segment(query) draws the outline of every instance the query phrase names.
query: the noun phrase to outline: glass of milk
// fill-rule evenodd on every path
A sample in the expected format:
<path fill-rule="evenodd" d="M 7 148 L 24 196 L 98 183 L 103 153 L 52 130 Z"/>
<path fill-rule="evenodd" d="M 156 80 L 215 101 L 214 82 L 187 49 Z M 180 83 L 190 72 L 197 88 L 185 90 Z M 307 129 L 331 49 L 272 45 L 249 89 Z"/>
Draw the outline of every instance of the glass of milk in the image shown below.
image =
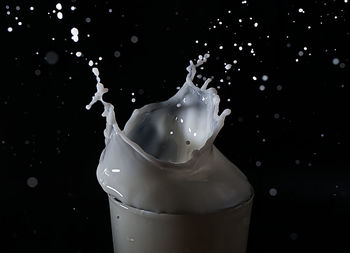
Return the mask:
<path fill-rule="evenodd" d="M 98 69 L 92 68 L 97 80 L 97 91 L 86 108 L 90 109 L 95 102 L 100 101 L 105 105 L 103 115 L 107 121 L 104 133 L 106 146 L 101 155 L 97 171 L 98 181 L 108 196 L 110 208 L 114 249 L 115 253 L 169 253 L 173 252 L 216 253 L 242 253 L 246 251 L 251 211 L 254 196 L 253 189 L 244 174 L 217 149 L 213 143 L 224 123 L 225 117 L 231 113 L 228 108 L 219 115 L 219 96 L 214 88 L 207 88 L 210 78 L 199 88 L 193 82 L 197 67 L 206 62 L 210 55 L 206 54 L 187 67 L 188 74 L 184 85 L 173 97 L 163 102 L 149 104 L 134 111 L 122 131 L 116 122 L 113 104 L 103 101 L 103 94 L 108 91 L 100 81 Z"/>

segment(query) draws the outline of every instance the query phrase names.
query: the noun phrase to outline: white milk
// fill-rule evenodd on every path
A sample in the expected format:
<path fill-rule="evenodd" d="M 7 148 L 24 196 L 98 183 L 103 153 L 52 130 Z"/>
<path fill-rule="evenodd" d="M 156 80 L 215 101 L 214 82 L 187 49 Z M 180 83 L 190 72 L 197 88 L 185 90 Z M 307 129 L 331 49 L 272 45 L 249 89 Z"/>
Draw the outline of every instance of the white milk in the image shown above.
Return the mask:
<path fill-rule="evenodd" d="M 89 110 L 95 102 L 101 101 L 105 107 L 102 116 L 106 117 L 106 128 L 104 132 L 106 146 L 101 155 L 97 171 L 97 179 L 105 191 L 126 205 L 155 212 L 172 213 L 208 213 L 238 205 L 248 200 L 251 196 L 251 187 L 244 174 L 223 155 L 213 144 L 216 136 L 224 124 L 225 117 L 230 114 L 230 110 L 226 109 L 218 116 L 220 98 L 214 88 L 207 88 L 210 78 L 199 88 L 192 82 L 196 72 L 196 68 L 206 62 L 209 55 L 200 56 L 195 65 L 192 60 L 186 70 L 189 72 L 182 88 L 172 97 L 164 102 L 148 104 L 139 109 L 135 109 L 122 131 L 116 122 L 113 105 L 104 101 L 102 95 L 108 91 L 100 82 L 98 68 L 92 68 L 97 80 L 97 91 L 93 97 L 91 103 L 85 107 Z"/>

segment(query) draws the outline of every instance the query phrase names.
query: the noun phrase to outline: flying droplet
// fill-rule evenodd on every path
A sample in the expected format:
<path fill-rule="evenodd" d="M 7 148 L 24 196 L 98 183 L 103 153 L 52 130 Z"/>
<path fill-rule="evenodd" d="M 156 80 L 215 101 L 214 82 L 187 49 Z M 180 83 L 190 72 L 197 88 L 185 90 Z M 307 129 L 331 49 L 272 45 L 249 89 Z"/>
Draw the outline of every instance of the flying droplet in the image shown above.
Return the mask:
<path fill-rule="evenodd" d="M 59 59 L 59 57 L 57 53 L 53 51 L 48 51 L 50 52 L 47 52 L 44 58 L 48 64 L 53 65 L 57 63 Z"/>
<path fill-rule="evenodd" d="M 135 44 L 136 43 L 138 42 L 138 37 L 134 35 L 134 36 L 131 37 L 131 42 Z"/>
<path fill-rule="evenodd" d="M 57 18 L 60 19 L 64 18 L 63 17 L 63 16 L 62 12 L 58 12 L 57 14 Z"/>
<path fill-rule="evenodd" d="M 273 197 L 277 195 L 277 189 L 273 188 L 272 187 L 269 191 L 270 196 L 274 196 Z"/>
<path fill-rule="evenodd" d="M 77 28 L 73 27 L 71 30 L 71 34 L 74 36 L 71 37 L 74 42 L 76 42 L 80 39 L 78 38 L 79 30 Z"/>
<path fill-rule="evenodd" d="M 34 177 L 29 177 L 27 180 L 27 185 L 32 188 L 35 188 L 38 184 L 38 179 Z"/>
<path fill-rule="evenodd" d="M 225 67 L 226 71 L 227 70 L 231 69 L 232 65 L 230 64 L 226 64 Z"/>

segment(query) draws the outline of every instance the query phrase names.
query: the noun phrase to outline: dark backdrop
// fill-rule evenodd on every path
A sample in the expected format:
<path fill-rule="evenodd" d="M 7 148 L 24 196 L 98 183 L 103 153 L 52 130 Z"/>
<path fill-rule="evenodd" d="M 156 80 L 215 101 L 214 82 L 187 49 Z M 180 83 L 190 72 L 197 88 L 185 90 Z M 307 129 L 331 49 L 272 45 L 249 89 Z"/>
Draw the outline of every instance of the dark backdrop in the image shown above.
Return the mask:
<path fill-rule="evenodd" d="M 101 151 L 104 147 L 103 131 L 106 121 L 101 117 L 102 105 L 95 106 L 90 112 L 84 108 L 95 91 L 95 80 L 87 61 L 98 61 L 102 82 L 111 90 L 104 98 L 114 104 L 119 125 L 123 127 L 133 110 L 149 103 L 168 99 L 184 81 L 188 61 L 209 50 L 212 56 L 200 74 L 215 77 L 211 85 L 217 89 L 221 99 L 220 108 L 231 108 L 232 112 L 215 142 L 217 147 L 247 175 L 256 192 L 251 222 L 248 252 L 349 252 L 348 240 L 349 214 L 349 185 L 348 126 L 350 18 L 348 1 L 252 1 L 209 2 L 169 1 L 13 1 L 5 0 L 0 3 L 1 85 L 0 89 L 1 135 L 0 141 L 2 204 L 1 208 L 2 252 L 112 252 L 112 244 L 107 197 L 98 184 L 95 173 Z M 79 42 L 72 42 L 70 30 L 74 27 L 79 28 Z M 58 2 L 62 4 L 63 19 L 58 19 L 54 11 Z M 229 63 L 234 66 L 225 74 L 224 63 Z M 74 56 L 80 50 L 84 56 Z"/>

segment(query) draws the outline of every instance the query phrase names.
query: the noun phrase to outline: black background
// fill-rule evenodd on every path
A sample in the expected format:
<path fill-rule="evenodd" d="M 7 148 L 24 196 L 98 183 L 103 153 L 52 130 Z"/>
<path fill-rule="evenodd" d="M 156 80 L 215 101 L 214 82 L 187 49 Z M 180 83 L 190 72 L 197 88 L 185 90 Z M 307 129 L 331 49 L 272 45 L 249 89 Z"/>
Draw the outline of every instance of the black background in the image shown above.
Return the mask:
<path fill-rule="evenodd" d="M 98 63 L 103 84 L 111 90 L 104 98 L 114 104 L 118 123 L 122 128 L 133 110 L 149 103 L 168 99 L 185 80 L 188 61 L 209 50 L 212 56 L 199 74 L 216 77 L 210 86 L 217 88 L 221 101 L 220 108 L 230 108 L 232 112 L 215 142 L 217 147 L 247 175 L 256 192 L 251 222 L 248 252 L 349 252 L 349 191 L 348 122 L 349 48 L 350 43 L 349 4 L 344 1 L 239 1 L 223 2 L 153 1 L 5 1 L 0 4 L 1 85 L 0 89 L 1 135 L 0 141 L 2 204 L 1 208 L 2 252 L 112 252 L 112 244 L 107 197 L 98 184 L 95 173 L 100 153 L 104 147 L 102 105 L 94 106 L 91 111 L 84 110 L 95 90 L 95 79 L 87 63 L 90 59 Z M 74 27 L 79 28 L 79 42 L 72 42 L 70 30 Z M 61 21 L 52 11 L 59 2 L 63 5 Z M 225 74 L 224 63 L 232 63 L 234 67 Z M 77 51 L 83 52 L 82 58 L 74 56 Z M 138 42 L 132 43 L 131 36 L 137 36 Z M 277 189 L 277 195 L 271 193 L 270 189 Z M 269 76 L 267 81 L 262 80 L 263 75 Z M 250 48 L 254 48 L 255 56 L 250 53 Z M 262 91 L 258 88 L 262 85 L 266 88 Z"/>

